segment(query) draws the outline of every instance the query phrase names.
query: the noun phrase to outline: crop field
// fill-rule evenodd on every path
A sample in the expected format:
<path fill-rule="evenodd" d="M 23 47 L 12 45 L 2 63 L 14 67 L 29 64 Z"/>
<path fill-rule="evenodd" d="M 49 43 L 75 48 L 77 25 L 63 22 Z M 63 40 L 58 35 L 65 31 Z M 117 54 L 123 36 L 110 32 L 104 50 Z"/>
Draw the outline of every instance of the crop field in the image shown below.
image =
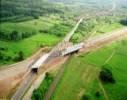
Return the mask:
<path fill-rule="evenodd" d="M 75 100 L 79 99 L 83 100 L 83 97 L 89 98 L 91 100 L 105 100 L 105 96 L 109 98 L 109 100 L 125 100 L 127 99 L 126 96 L 127 89 L 126 85 L 127 81 L 126 75 L 127 71 L 127 40 L 123 40 L 121 41 L 113 42 L 113 43 L 106 46 L 102 48 L 95 51 L 91 52 L 87 54 L 83 54 L 77 57 L 78 56 L 74 56 L 71 60 L 67 65 L 63 76 L 58 84 L 54 93 L 52 96 L 52 100 Z M 104 65 L 109 69 L 111 70 L 113 75 L 116 82 L 116 83 L 113 84 L 109 83 L 101 83 L 100 80 L 97 79 L 99 72 Z M 99 90 L 100 96 L 96 96 L 96 94 Z"/>

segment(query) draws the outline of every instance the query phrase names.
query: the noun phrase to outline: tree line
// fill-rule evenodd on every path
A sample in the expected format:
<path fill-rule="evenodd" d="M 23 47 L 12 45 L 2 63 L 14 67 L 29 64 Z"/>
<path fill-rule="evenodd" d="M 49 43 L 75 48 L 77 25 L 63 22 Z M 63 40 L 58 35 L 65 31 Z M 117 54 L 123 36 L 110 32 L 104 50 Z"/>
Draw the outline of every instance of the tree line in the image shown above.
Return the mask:
<path fill-rule="evenodd" d="M 36 32 L 19 32 L 15 30 L 11 31 L 13 32 L 8 33 L 2 32 L 0 29 L 0 39 L 3 40 L 10 40 L 14 41 L 23 40 L 21 39 L 27 38 L 31 36 L 36 34 Z"/>
<path fill-rule="evenodd" d="M 1 21 L 12 20 L 20 16 L 32 16 L 34 18 L 38 18 L 38 16 L 41 16 L 46 14 L 55 13 L 64 13 L 63 10 L 65 8 L 62 9 L 61 10 L 59 6 L 55 4 L 51 4 L 48 2 L 41 0 L 10 0 L 12 1 L 8 0 L 1 0 L 0 3 L 0 17 Z M 11 18 L 11 19 L 8 18 L 12 17 Z"/>

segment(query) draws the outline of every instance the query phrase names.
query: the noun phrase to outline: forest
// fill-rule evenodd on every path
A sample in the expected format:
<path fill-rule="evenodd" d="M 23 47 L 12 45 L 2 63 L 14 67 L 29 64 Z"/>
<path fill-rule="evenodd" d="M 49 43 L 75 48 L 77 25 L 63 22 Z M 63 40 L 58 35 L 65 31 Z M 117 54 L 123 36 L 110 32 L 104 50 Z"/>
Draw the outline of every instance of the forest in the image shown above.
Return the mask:
<path fill-rule="evenodd" d="M 24 20 L 29 20 L 27 19 L 35 18 L 35 19 L 39 17 L 40 16 L 52 13 L 64 13 L 64 8 L 60 8 L 62 7 L 56 4 L 51 4 L 48 2 L 41 0 L 36 0 L 38 1 L 32 0 L 10 0 L 12 1 L 8 0 L 1 0 L 0 3 L 1 7 L 0 8 L 1 13 L 0 16 L 0 18 L 1 16 L 0 21 L 19 21 L 18 19 L 20 19 L 20 21 Z"/>

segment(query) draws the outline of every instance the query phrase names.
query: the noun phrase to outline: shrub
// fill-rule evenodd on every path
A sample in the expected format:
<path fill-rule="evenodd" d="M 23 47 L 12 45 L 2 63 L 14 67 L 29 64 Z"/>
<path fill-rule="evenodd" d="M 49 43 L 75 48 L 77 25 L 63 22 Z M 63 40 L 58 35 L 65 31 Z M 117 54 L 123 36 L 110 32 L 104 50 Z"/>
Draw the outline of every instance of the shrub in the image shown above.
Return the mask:
<path fill-rule="evenodd" d="M 96 91 L 95 95 L 96 97 L 100 97 L 101 95 L 99 91 Z"/>
<path fill-rule="evenodd" d="M 11 40 L 18 40 L 18 33 L 19 35 L 18 31 L 15 30 L 13 31 L 12 32 L 10 35 Z"/>
<path fill-rule="evenodd" d="M 24 60 L 24 54 L 21 50 L 16 57 L 15 56 L 14 61 L 20 61 Z"/>
<path fill-rule="evenodd" d="M 115 83 L 115 81 L 113 77 L 112 72 L 108 69 L 103 67 L 100 72 L 99 77 L 100 78 L 102 82 L 109 83 Z"/>
<path fill-rule="evenodd" d="M 83 94 L 81 98 L 81 100 L 89 100 L 89 96 L 85 94 Z"/>
<path fill-rule="evenodd" d="M 24 54 L 21 50 L 18 54 L 19 58 L 19 60 L 23 60 L 24 58 Z"/>
<path fill-rule="evenodd" d="M 51 84 L 53 80 L 53 76 L 49 73 L 47 72 L 45 76 L 45 77 L 44 81 L 43 81 L 38 89 L 34 90 L 31 98 L 33 99 L 31 100 L 44 100 L 45 95 L 49 88 L 49 87 Z"/>
<path fill-rule="evenodd" d="M 0 60 L 3 60 L 4 59 L 4 55 L 0 52 Z"/>
<path fill-rule="evenodd" d="M 8 56 L 3 59 L 6 61 L 10 61 L 12 58 L 9 56 Z"/>
<path fill-rule="evenodd" d="M 127 25 L 127 19 L 124 19 L 119 22 L 123 25 Z"/>
<path fill-rule="evenodd" d="M 36 89 L 33 91 L 32 100 L 43 100 L 42 97 L 42 95 L 40 91 Z"/>
<path fill-rule="evenodd" d="M 1 47 L 0 46 L 0 50 L 3 51 L 7 50 L 7 48 Z"/>

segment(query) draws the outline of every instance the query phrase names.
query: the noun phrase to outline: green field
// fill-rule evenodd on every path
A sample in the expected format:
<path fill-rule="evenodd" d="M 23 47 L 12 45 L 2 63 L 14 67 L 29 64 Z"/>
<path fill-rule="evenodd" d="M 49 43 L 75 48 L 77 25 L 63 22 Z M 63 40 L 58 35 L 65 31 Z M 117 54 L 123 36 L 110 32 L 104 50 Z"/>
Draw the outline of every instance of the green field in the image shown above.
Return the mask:
<path fill-rule="evenodd" d="M 94 36 L 103 34 L 109 32 L 113 31 L 120 28 L 124 27 L 124 25 L 122 25 L 119 21 L 123 19 L 124 19 L 124 17 L 116 16 L 118 17 L 108 16 L 106 17 L 97 17 L 93 19 L 85 20 L 80 24 L 78 29 L 72 38 L 72 42 L 75 43 L 77 43 L 83 40 L 88 38 L 90 36 L 94 37 Z"/>
<path fill-rule="evenodd" d="M 0 24 L 0 32 L 4 32 L 5 35 L 6 33 L 6 37 L 14 31 L 17 31 L 19 35 L 23 33 L 27 34 L 31 33 L 33 34 L 25 38 L 19 40 L 13 41 L 15 40 L 9 40 L 5 38 L 3 40 L 1 37 L 0 42 L 0 65 L 9 64 L 16 62 L 14 59 L 17 57 L 19 52 L 22 51 L 24 56 L 24 59 L 29 56 L 36 52 L 38 49 L 42 47 L 53 46 L 57 43 L 70 31 L 71 31 L 72 27 L 74 26 L 76 22 L 71 19 L 69 20 L 64 21 L 64 20 L 59 17 L 61 16 L 55 15 L 51 15 L 47 18 L 48 17 L 41 17 L 38 19 L 28 20 L 30 21 L 18 22 L 15 23 L 11 22 L 4 22 Z M 23 37 L 21 36 L 20 36 L 18 37 Z"/>
<path fill-rule="evenodd" d="M 15 30 L 19 32 L 34 32 L 36 33 L 40 31 L 38 30 L 48 30 L 52 28 L 53 26 L 57 24 L 62 25 L 62 23 L 68 23 L 68 24 L 72 25 L 70 22 L 74 23 L 73 22 L 70 18 L 70 20 L 69 23 L 67 22 L 69 21 L 66 21 L 62 22 L 64 21 L 59 17 L 61 16 L 55 15 L 51 15 L 47 17 L 43 16 L 45 17 L 40 17 L 39 19 L 35 19 L 21 22 L 4 22 L 0 24 L 0 31 L 8 33 L 13 31 L 14 30 Z"/>
<path fill-rule="evenodd" d="M 8 61 L 4 60 L 1 62 L 0 63 L 0 64 L 4 64 L 13 63 L 15 62 L 11 59 L 13 59 L 18 55 L 16 54 L 20 51 L 23 51 L 24 55 L 25 58 L 29 56 L 35 52 L 42 46 L 42 47 L 46 46 L 50 46 L 54 45 L 60 41 L 60 38 L 57 37 L 53 35 L 39 34 L 36 35 L 31 37 L 17 42 L 0 41 L 0 45 L 1 43 L 0 47 L 3 48 L 7 48 L 7 50 L 3 51 L 2 51 L 5 56 L 8 57 L 8 56 L 12 58 Z"/>
<path fill-rule="evenodd" d="M 50 72 L 45 74 L 45 77 L 43 81 L 38 88 L 33 91 L 31 99 L 34 100 L 44 100 L 44 98 L 49 88 L 57 74 L 59 70 L 59 68 L 55 68 L 57 69 L 50 71 Z"/>
<path fill-rule="evenodd" d="M 80 56 L 74 56 L 71 60 L 67 65 L 63 76 L 57 86 L 57 87 L 52 96 L 52 100 L 74 100 L 81 99 L 83 95 L 87 96 L 89 99 L 90 100 L 105 100 L 102 89 L 100 87 L 99 82 L 97 79 L 98 73 L 101 68 L 101 66 L 106 65 L 112 72 L 116 82 L 115 84 L 105 83 L 103 85 L 109 99 L 110 100 L 125 100 L 127 99 L 126 96 L 127 89 L 126 85 L 127 81 L 126 75 L 127 71 L 127 61 L 126 63 L 127 57 L 127 40 L 125 40 L 121 41 L 115 42 L 100 49 L 93 52 L 91 52 L 87 54 L 83 54 Z M 100 93 L 100 97 L 95 96 L 95 95 L 98 90 Z"/>

